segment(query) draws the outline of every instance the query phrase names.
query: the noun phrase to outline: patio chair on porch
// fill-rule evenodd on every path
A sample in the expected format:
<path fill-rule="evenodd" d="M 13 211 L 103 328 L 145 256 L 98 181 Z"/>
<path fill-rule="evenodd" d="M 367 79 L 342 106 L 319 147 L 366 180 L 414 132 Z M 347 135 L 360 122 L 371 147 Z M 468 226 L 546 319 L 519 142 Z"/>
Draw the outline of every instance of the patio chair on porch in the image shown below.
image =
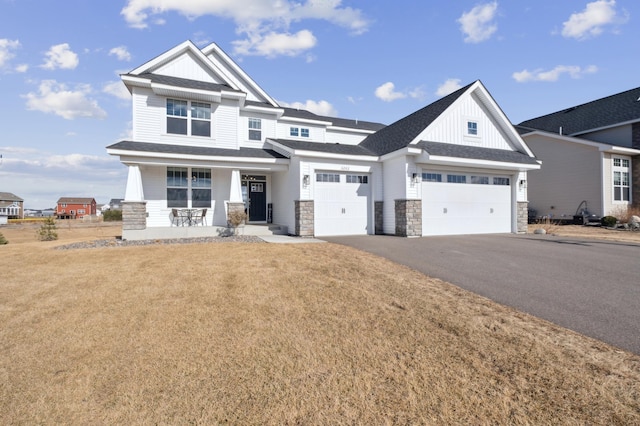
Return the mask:
<path fill-rule="evenodd" d="M 197 226 L 198 225 L 206 226 L 207 224 L 206 220 L 207 208 L 200 210 L 195 213 L 192 218 L 193 224 Z"/>
<path fill-rule="evenodd" d="M 187 218 L 182 212 L 177 209 L 173 208 L 172 210 L 171 208 L 171 224 L 177 226 L 184 226 L 184 224 Z"/>

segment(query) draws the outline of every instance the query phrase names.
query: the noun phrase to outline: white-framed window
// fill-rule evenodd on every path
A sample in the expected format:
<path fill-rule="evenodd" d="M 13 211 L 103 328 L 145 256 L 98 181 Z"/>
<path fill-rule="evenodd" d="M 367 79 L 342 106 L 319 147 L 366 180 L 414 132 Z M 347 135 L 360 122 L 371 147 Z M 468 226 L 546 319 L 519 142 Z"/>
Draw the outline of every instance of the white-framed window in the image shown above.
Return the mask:
<path fill-rule="evenodd" d="M 168 134 L 173 134 L 208 137 L 211 137 L 211 104 L 198 102 L 191 102 L 183 100 L 172 99 L 168 98 L 166 104 L 167 122 L 167 126 L 166 130 Z"/>
<path fill-rule="evenodd" d="M 503 185 L 507 186 L 510 185 L 510 179 L 507 177 L 493 177 L 493 185 Z"/>
<path fill-rule="evenodd" d="M 422 173 L 422 181 L 425 182 L 442 182 L 442 175 L 441 173 L 437 173 L 425 172 L 426 173 Z"/>
<path fill-rule="evenodd" d="M 346 181 L 347 183 L 368 184 L 368 176 L 364 175 L 346 175 Z"/>
<path fill-rule="evenodd" d="M 84 214 L 86 213 L 85 209 L 78 209 L 77 213 L 80 214 Z"/>
<path fill-rule="evenodd" d="M 478 123 L 475 121 L 467 121 L 467 135 L 473 136 L 477 136 L 478 134 Z"/>
<path fill-rule="evenodd" d="M 319 182 L 328 182 L 339 183 L 340 181 L 340 175 L 338 174 L 326 173 L 317 173 L 316 176 L 316 181 Z"/>
<path fill-rule="evenodd" d="M 257 118 L 248 118 L 248 130 L 249 128 L 248 134 L 249 140 L 256 141 L 262 141 L 261 126 L 261 119 Z"/>
<path fill-rule="evenodd" d="M 476 176 L 472 175 L 470 181 L 471 184 L 477 184 L 488 185 L 489 183 L 489 176 Z"/>
<path fill-rule="evenodd" d="M 304 138 L 309 138 L 309 129 L 307 128 L 301 128 L 300 132 L 300 136 Z"/>
<path fill-rule="evenodd" d="M 630 184 L 631 162 L 630 158 L 617 157 L 613 157 L 613 201 L 622 202 L 626 203 L 630 201 L 630 195 L 631 191 Z"/>
<path fill-rule="evenodd" d="M 309 138 L 309 129 L 307 128 L 290 127 L 290 136 L 294 137 L 298 137 Z"/>
<path fill-rule="evenodd" d="M 189 207 L 196 208 L 203 208 L 211 207 L 211 169 L 201 168 L 196 168 L 176 167 L 167 167 L 167 207 L 180 207 L 185 208 Z"/>
<path fill-rule="evenodd" d="M 299 135 L 299 128 L 297 127 L 290 127 L 290 136 L 294 137 L 298 137 Z"/>
<path fill-rule="evenodd" d="M 463 184 L 467 182 L 466 179 L 467 176 L 465 175 L 458 175 L 448 174 L 447 177 L 447 182 L 450 183 L 461 183 Z"/>

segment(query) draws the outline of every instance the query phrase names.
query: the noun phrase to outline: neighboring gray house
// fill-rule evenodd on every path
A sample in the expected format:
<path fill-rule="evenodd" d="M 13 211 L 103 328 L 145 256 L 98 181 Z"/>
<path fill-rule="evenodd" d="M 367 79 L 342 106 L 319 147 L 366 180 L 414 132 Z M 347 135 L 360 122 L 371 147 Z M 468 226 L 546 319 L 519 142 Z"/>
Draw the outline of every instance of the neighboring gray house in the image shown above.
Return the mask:
<path fill-rule="evenodd" d="M 527 224 L 527 172 L 541 166 L 480 80 L 470 84 L 388 126 L 377 123 L 316 115 L 312 112 L 281 106 L 214 43 L 201 50 L 188 40 L 120 77 L 132 95 L 133 123 L 132 139 L 107 146 L 107 153 L 118 157 L 129 169 L 123 209 L 123 239 L 137 239 L 220 234 L 232 212 L 248 212 L 248 228 L 271 223 L 297 236 L 319 236 L 381 233 L 402 236 L 510 232 L 525 232 Z M 205 223 L 208 227 L 184 226 Z"/>
<path fill-rule="evenodd" d="M 11 193 L 7 192 L 0 192 L 0 215 L 7 219 L 24 219 L 24 200 L 21 198 Z"/>
<path fill-rule="evenodd" d="M 585 208 L 592 214 L 598 216 L 613 215 L 631 205 L 640 203 L 640 87 L 522 122 L 516 127 L 537 158 L 542 161 L 543 169 L 529 172 L 528 185 L 529 206 L 539 216 L 550 216 L 557 219 L 571 219 Z"/>

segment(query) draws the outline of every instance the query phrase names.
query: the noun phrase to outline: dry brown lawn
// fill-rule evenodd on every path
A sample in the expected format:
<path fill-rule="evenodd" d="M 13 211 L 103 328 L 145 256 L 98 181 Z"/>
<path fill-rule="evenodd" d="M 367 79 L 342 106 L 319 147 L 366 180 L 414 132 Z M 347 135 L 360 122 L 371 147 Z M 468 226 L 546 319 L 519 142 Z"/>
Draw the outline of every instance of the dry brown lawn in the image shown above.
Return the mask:
<path fill-rule="evenodd" d="M 70 227 L 65 235 L 58 242 L 36 242 L 33 229 L 21 228 L 31 236 L 19 243 L 19 229 L 0 228 L 11 244 L 0 247 L 3 280 L 0 285 L 0 424 L 548 424 L 640 424 L 640 357 L 497 304 L 378 257 L 334 244 L 304 244 L 294 245 L 222 243 L 56 250 L 51 247 L 72 241 L 118 235 L 118 226 Z"/>

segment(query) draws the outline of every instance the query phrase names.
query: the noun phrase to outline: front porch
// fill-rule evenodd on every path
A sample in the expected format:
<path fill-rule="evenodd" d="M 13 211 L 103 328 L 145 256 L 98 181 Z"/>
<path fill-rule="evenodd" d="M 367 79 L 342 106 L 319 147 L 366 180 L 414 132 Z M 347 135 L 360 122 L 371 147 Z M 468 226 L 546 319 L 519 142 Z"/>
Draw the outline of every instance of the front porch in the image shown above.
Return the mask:
<path fill-rule="evenodd" d="M 143 229 L 126 229 L 123 225 L 122 236 L 122 240 L 141 240 L 174 239 L 208 237 L 230 236 L 234 234 L 234 229 L 230 227 L 218 226 L 184 226 L 162 227 L 150 227 Z M 288 235 L 288 231 L 286 226 L 274 224 L 246 224 L 238 226 L 237 231 L 237 235 L 264 236 L 277 235 Z"/>

